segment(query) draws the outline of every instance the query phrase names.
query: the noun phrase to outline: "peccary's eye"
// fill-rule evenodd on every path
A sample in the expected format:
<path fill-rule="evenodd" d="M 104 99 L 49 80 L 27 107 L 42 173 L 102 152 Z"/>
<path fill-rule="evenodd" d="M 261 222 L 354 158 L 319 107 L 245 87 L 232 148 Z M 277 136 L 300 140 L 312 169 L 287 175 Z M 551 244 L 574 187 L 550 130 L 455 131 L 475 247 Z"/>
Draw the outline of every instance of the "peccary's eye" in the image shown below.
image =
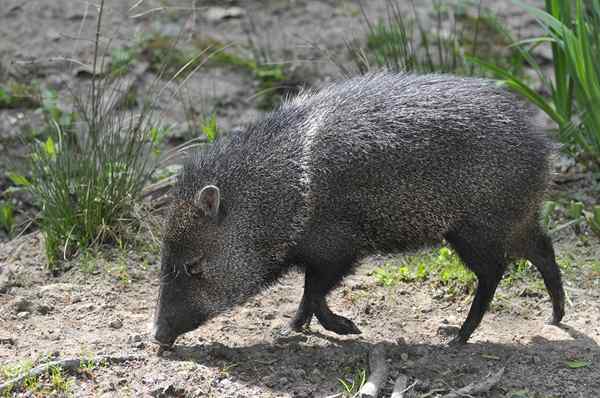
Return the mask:
<path fill-rule="evenodd" d="M 190 276 L 193 275 L 197 275 L 201 273 L 202 271 L 202 266 L 205 262 L 204 258 L 202 257 L 197 257 L 192 260 L 184 265 L 184 270 L 186 274 Z"/>

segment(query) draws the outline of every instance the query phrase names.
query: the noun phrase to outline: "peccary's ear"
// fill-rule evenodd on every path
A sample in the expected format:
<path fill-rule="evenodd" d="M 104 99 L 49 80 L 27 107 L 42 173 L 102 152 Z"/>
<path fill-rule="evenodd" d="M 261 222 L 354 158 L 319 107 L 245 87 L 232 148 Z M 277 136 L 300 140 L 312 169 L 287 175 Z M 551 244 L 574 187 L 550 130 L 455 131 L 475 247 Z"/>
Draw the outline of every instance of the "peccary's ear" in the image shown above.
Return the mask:
<path fill-rule="evenodd" d="M 213 185 L 207 185 L 195 195 L 194 202 L 195 206 L 203 211 L 205 215 L 211 217 L 215 217 L 218 215 L 220 203 L 220 191 L 218 187 Z"/>

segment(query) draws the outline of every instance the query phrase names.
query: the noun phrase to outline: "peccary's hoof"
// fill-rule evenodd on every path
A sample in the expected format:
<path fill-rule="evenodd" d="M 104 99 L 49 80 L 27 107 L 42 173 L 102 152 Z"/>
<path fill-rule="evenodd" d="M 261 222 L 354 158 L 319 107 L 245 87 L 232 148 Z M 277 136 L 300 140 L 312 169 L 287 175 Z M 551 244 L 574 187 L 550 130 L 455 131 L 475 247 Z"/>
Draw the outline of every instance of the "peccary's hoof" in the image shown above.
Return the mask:
<path fill-rule="evenodd" d="M 447 346 L 453 348 L 458 348 L 463 346 L 466 345 L 467 341 L 467 339 L 463 338 L 460 334 L 456 336 L 447 343 Z"/>
<path fill-rule="evenodd" d="M 288 328 L 292 331 L 299 332 L 305 332 L 309 330 L 309 328 L 312 318 L 312 314 L 310 317 L 306 318 L 295 318 L 288 324 Z"/>
<path fill-rule="evenodd" d="M 358 334 L 362 333 L 354 323 L 350 320 L 344 317 L 340 316 L 335 316 L 335 318 L 326 320 L 328 322 L 321 322 L 323 327 L 328 330 L 340 335 Z"/>
<path fill-rule="evenodd" d="M 562 317 L 557 317 L 553 316 L 548 319 L 547 318 L 546 324 L 556 326 L 561 326 L 561 323 Z"/>

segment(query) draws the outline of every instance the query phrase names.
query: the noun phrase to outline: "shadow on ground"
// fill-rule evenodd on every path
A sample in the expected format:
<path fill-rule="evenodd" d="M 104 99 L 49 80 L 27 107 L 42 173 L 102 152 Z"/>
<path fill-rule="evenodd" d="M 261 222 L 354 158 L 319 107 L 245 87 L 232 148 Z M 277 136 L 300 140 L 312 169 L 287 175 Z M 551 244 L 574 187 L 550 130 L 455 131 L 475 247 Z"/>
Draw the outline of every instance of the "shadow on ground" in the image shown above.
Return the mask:
<path fill-rule="evenodd" d="M 479 381 L 504 366 L 506 370 L 502 380 L 488 397 L 504 397 L 506 392 L 522 390 L 562 397 L 600 397 L 600 383 L 593 368 L 600 364 L 600 347 L 592 338 L 569 326 L 562 326 L 564 339 L 551 340 L 537 335 L 525 343 L 503 344 L 488 342 L 471 343 L 457 348 L 433 344 L 398 344 L 383 341 L 390 365 L 391 376 L 396 377 L 400 372 L 422 381 L 416 386 L 422 393 L 441 388 L 459 388 L 473 381 Z M 175 346 L 173 354 L 164 360 L 175 361 L 193 361 L 200 365 L 218 369 L 234 382 L 250 385 L 267 386 L 274 394 L 283 393 L 293 394 L 306 389 L 307 382 L 312 384 L 316 391 L 325 394 L 342 391 L 338 379 L 348 374 L 348 369 L 368 368 L 367 357 L 375 344 L 359 338 L 348 340 L 318 333 L 300 334 L 275 339 L 274 343 L 262 343 L 240 347 L 229 347 L 222 344 L 209 342 L 192 346 Z M 575 359 L 590 364 L 578 369 L 572 369 L 567 364 Z M 387 396 L 392 386 L 388 384 L 383 396 Z M 530 375 L 523 379 L 523 374 Z"/>

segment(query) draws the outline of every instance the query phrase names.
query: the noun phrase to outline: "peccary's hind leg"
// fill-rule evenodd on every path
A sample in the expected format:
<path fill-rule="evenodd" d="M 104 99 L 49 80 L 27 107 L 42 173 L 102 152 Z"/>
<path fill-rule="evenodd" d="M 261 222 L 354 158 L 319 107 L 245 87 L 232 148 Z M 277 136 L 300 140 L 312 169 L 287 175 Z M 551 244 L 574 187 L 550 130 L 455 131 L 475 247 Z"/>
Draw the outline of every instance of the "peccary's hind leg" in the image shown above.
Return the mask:
<path fill-rule="evenodd" d="M 313 305 L 311 305 L 311 293 L 307 290 L 307 286 L 310 284 L 309 279 L 309 273 L 308 268 L 305 274 L 305 283 L 304 292 L 298 309 L 294 317 L 288 326 L 295 331 L 300 331 L 304 328 L 309 326 L 313 316 L 314 312 Z"/>
<path fill-rule="evenodd" d="M 498 249 L 487 243 L 478 242 L 477 239 L 486 240 L 485 234 L 480 234 L 472 233 L 473 241 L 468 241 L 464 238 L 454 233 L 450 233 L 445 237 L 459 255 L 465 265 L 475 273 L 478 279 L 478 283 L 474 300 L 472 304 L 467 317 L 458 334 L 450 343 L 450 345 L 458 345 L 466 343 L 474 331 L 480 323 L 494 295 L 506 267 L 506 260 L 502 250 Z"/>
<path fill-rule="evenodd" d="M 552 243 L 550 237 L 542 231 L 540 227 L 536 226 L 529 235 L 529 245 L 527 251 L 526 258 L 531 261 L 541 274 L 553 305 L 553 316 L 548 322 L 555 325 L 559 325 L 564 315 L 564 305 L 565 297 L 560 270 L 555 260 L 555 255 Z"/>
<path fill-rule="evenodd" d="M 337 315 L 330 310 L 326 302 L 326 295 L 341 279 L 345 272 L 343 272 L 351 267 L 322 267 L 329 272 L 320 271 L 312 267 L 307 267 L 305 277 L 305 282 L 304 291 L 301 303 L 295 316 L 289 325 L 292 329 L 298 331 L 309 324 L 314 314 L 325 329 L 342 335 L 347 334 L 360 334 L 361 332 L 352 321 L 344 317 Z"/>

